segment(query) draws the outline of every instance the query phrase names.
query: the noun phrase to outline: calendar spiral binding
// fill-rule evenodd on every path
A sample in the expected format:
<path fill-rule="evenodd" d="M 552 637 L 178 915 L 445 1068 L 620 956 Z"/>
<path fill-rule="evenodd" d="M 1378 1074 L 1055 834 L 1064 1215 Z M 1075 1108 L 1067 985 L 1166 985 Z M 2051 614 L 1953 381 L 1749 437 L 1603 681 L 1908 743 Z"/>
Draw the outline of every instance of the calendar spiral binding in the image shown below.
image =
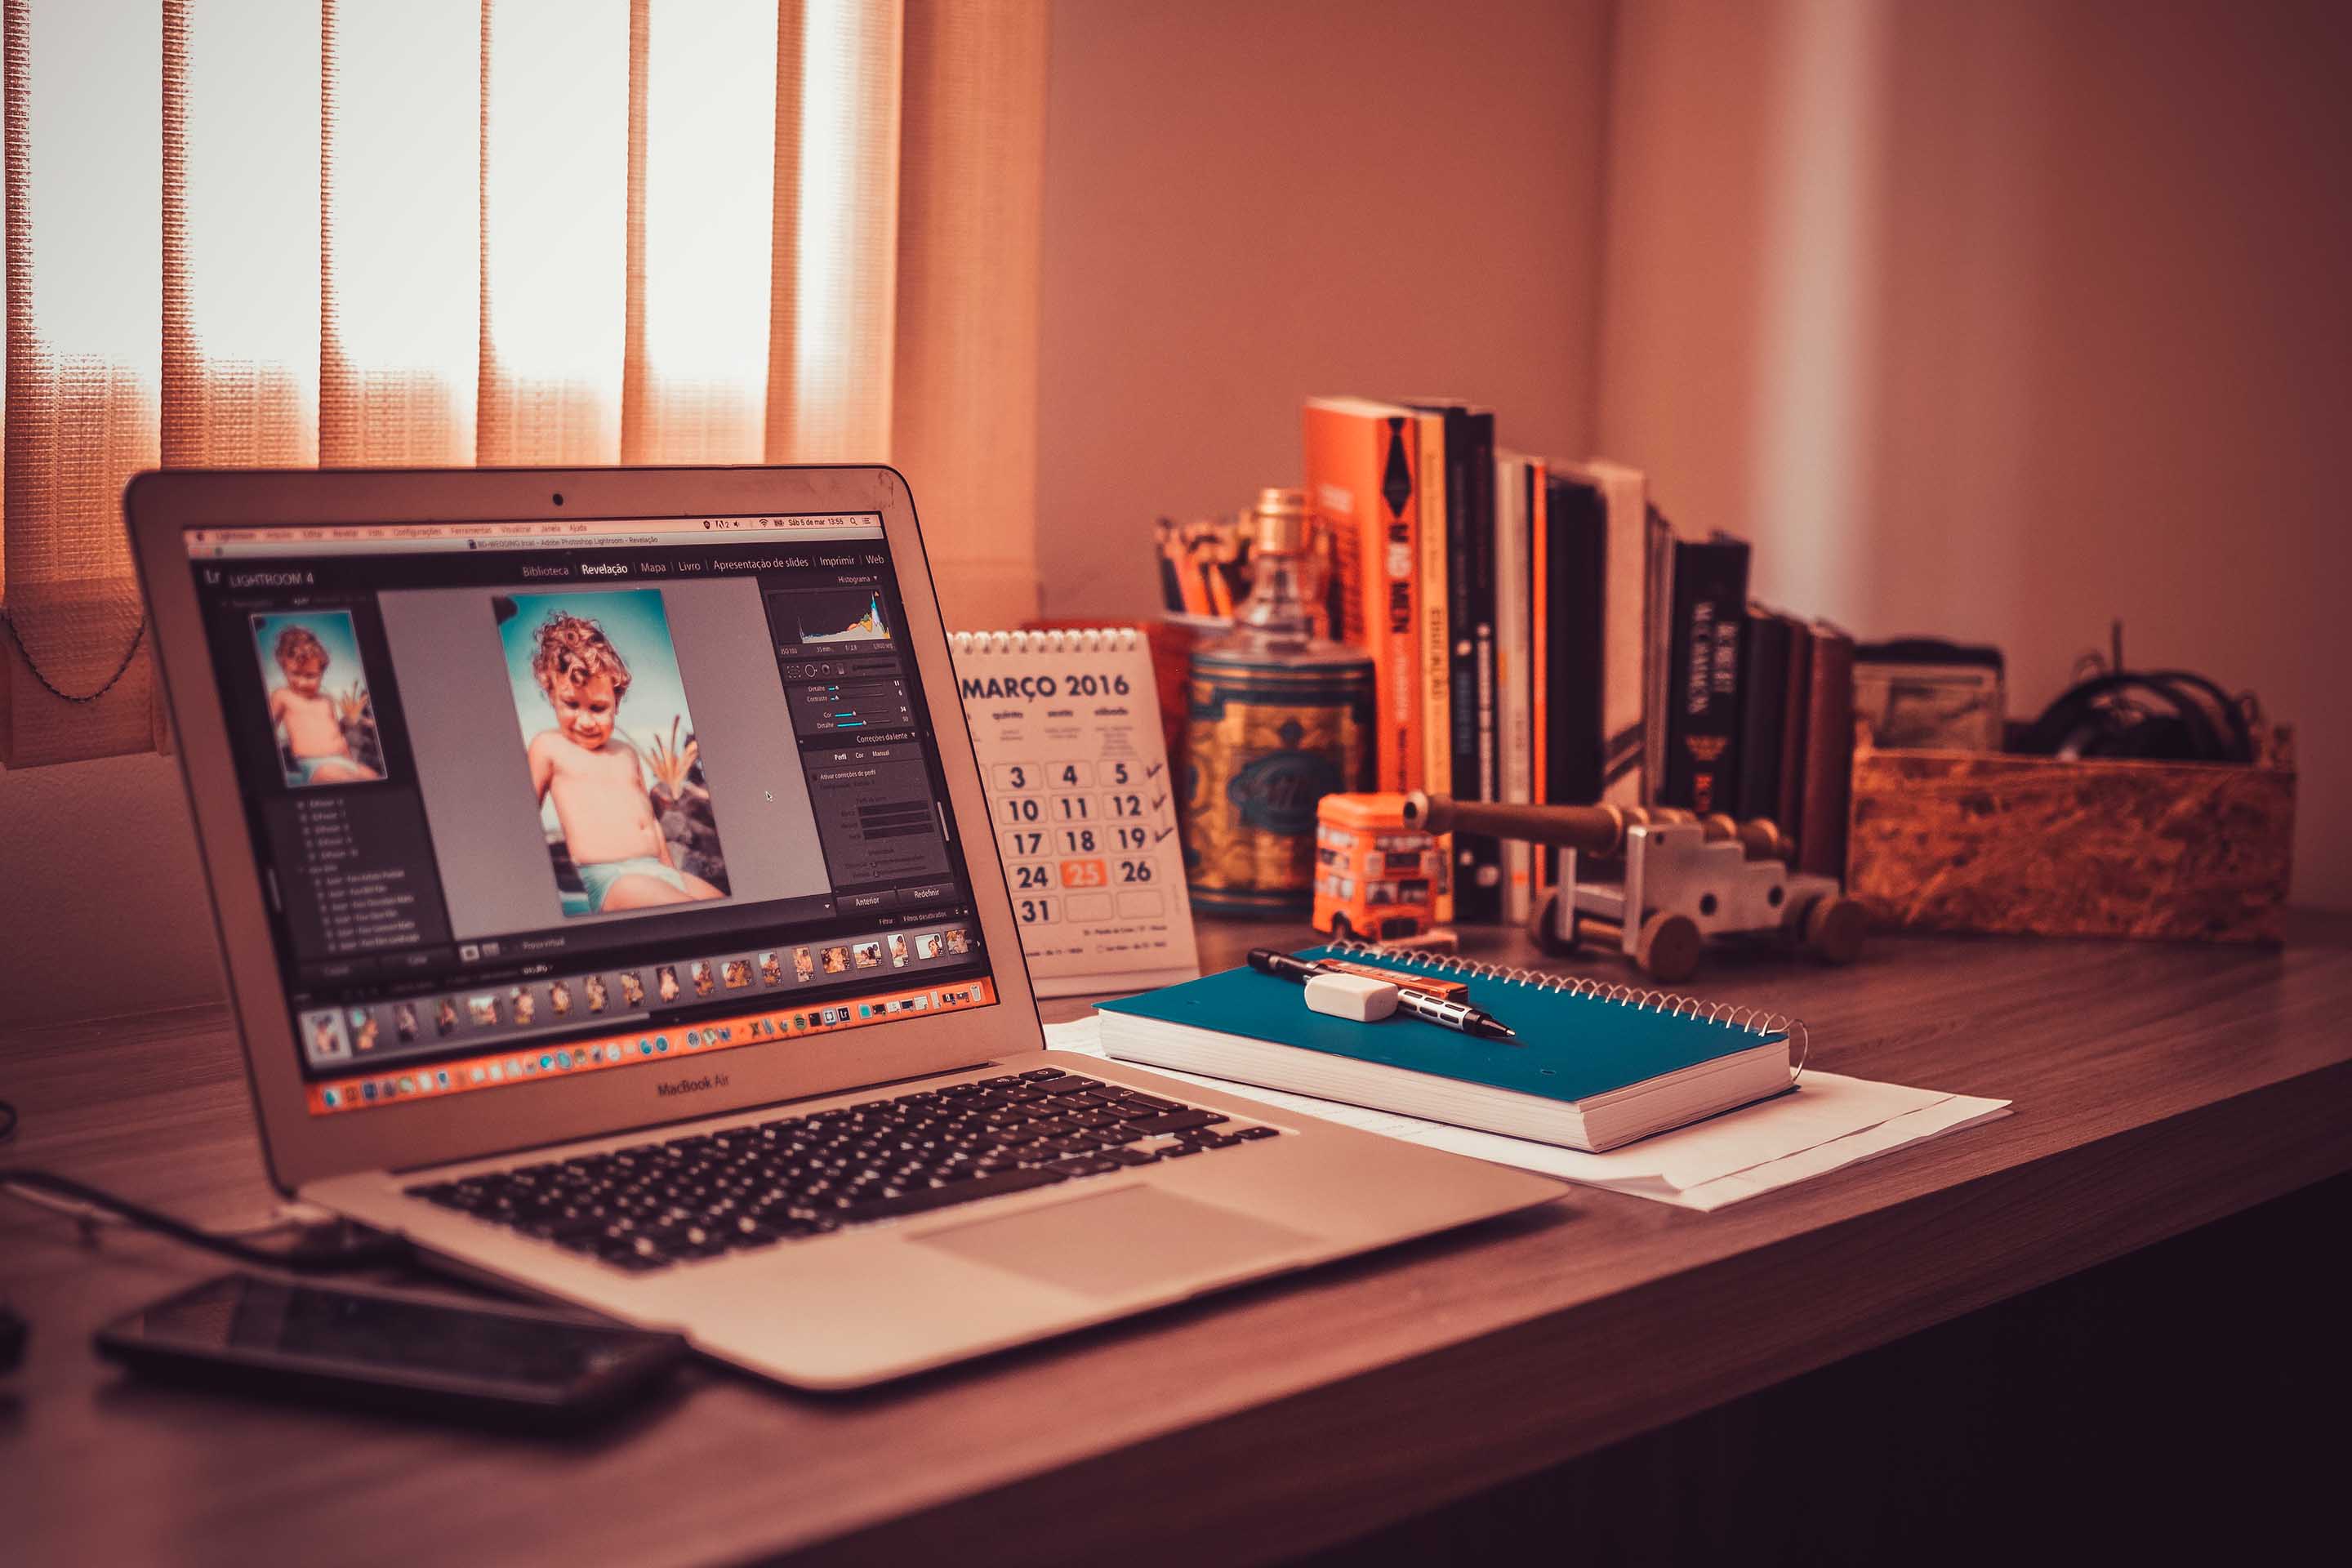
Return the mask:
<path fill-rule="evenodd" d="M 1135 626 L 1063 630 L 960 632 L 950 634 L 954 655 L 1055 653 L 1086 654 L 1130 651 L 1139 646 L 1141 637 Z"/>
<path fill-rule="evenodd" d="M 1431 956 L 1409 955 L 1410 963 L 1452 976 L 1474 978 L 1582 996 L 1611 1004 L 1727 1025 L 1761 1037 L 1782 1033 L 1797 1038 L 1799 1058 L 1791 1069 L 1792 1083 L 1801 1076 L 1810 1054 L 1810 1033 L 1802 1019 L 1754 1007 L 1727 1003 L 1709 1003 L 1696 997 L 1587 977 L 1551 974 L 1536 969 L 1468 960 L 1458 955 Z M 1397 950 L 1350 939 L 1328 944 L 1332 952 L 1395 963 L 1409 956 Z"/>

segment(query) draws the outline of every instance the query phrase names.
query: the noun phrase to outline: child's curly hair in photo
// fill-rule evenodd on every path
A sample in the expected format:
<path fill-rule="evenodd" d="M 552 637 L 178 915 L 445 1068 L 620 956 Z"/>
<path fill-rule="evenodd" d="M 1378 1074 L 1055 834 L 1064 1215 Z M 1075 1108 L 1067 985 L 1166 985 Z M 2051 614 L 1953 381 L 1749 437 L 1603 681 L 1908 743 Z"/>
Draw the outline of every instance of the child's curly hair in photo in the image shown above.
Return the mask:
<path fill-rule="evenodd" d="M 322 641 L 308 627 L 299 625 L 289 625 L 281 630 L 274 645 L 273 655 L 278 665 L 290 672 L 323 671 L 331 661 Z"/>
<path fill-rule="evenodd" d="M 559 679 L 577 686 L 603 674 L 609 677 L 616 703 L 625 693 L 632 679 L 626 664 L 597 622 L 560 611 L 551 613 L 536 632 L 532 669 L 540 688 L 551 695 Z"/>

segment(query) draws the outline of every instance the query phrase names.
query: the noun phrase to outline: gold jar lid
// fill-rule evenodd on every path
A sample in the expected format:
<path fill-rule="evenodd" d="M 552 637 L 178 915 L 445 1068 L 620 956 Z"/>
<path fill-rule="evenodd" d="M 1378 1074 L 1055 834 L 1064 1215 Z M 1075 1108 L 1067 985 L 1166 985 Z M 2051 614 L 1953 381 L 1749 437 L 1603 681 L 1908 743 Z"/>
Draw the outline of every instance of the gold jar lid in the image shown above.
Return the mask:
<path fill-rule="evenodd" d="M 1252 510 L 1255 548 L 1260 551 L 1292 555 L 1303 554 L 1307 547 L 1311 521 L 1307 511 L 1306 491 L 1294 488 L 1270 487 L 1261 489 Z"/>

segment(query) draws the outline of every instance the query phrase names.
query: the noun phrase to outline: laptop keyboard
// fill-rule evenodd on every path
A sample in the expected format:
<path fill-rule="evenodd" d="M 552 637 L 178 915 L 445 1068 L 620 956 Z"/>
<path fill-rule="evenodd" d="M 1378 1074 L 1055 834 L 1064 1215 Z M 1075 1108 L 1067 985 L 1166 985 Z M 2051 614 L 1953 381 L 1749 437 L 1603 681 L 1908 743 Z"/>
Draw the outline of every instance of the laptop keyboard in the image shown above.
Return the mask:
<path fill-rule="evenodd" d="M 1216 1150 L 1278 1135 L 1273 1127 L 1238 1124 L 1220 1112 L 1048 1068 L 564 1160 L 410 1187 L 407 1194 L 635 1271 L 650 1270 Z"/>

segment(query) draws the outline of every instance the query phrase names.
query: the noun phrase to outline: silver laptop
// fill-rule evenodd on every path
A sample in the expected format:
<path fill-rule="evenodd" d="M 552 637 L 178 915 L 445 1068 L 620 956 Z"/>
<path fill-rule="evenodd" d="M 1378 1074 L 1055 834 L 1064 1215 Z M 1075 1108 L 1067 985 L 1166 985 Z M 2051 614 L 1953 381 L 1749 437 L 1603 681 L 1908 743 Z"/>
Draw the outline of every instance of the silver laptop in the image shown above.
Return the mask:
<path fill-rule="evenodd" d="M 802 1387 L 856 1387 L 1552 1199 L 1549 1181 L 1314 1121 L 1096 1058 L 1045 1050 L 910 495 L 887 468 L 161 473 L 134 479 L 125 499 L 273 1179 L 306 1200 L 407 1237 L 442 1265 L 684 1334 L 711 1356 Z"/>

